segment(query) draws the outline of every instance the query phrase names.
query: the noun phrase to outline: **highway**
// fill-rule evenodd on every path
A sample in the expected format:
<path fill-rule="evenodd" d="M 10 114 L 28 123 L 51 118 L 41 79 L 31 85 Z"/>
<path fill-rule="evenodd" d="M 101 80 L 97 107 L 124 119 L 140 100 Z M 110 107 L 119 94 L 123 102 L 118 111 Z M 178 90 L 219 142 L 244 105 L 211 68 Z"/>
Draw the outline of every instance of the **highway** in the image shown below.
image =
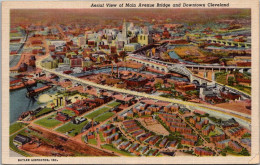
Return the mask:
<path fill-rule="evenodd" d="M 202 65 L 197 65 L 193 64 L 195 65 L 187 64 L 181 64 L 187 67 L 202 68 L 209 69 L 207 68 L 212 69 L 251 69 L 251 67 L 245 66 L 246 67 L 238 66 L 229 66 L 213 65 L 206 64 Z M 167 66 L 174 66 L 175 64 L 168 62 L 163 61 L 154 59 L 153 58 L 145 57 L 135 54 L 130 54 L 129 57 L 137 58 L 141 60 L 145 60 L 159 64 Z"/>

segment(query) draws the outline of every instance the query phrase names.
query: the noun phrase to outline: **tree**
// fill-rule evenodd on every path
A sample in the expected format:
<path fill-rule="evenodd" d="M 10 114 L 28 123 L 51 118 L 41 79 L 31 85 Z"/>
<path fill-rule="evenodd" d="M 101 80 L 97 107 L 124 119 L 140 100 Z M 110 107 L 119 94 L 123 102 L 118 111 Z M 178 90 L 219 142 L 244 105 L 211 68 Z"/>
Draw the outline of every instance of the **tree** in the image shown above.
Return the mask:
<path fill-rule="evenodd" d="M 232 85 L 236 82 L 234 77 L 228 77 L 228 85 L 230 86 L 234 86 Z"/>
<path fill-rule="evenodd" d="M 179 149 L 183 148 L 183 146 L 180 142 L 179 144 L 178 142 L 177 149 Z"/>
<path fill-rule="evenodd" d="M 247 149 L 243 148 L 241 152 L 239 154 L 246 156 L 250 156 L 250 154 Z"/>
<path fill-rule="evenodd" d="M 157 89 L 161 88 L 161 83 L 157 82 L 159 83 L 157 83 L 154 85 L 156 88 Z"/>
<path fill-rule="evenodd" d="M 190 90 L 185 92 L 187 93 L 185 94 L 192 95 L 199 95 L 199 92 L 196 90 Z"/>

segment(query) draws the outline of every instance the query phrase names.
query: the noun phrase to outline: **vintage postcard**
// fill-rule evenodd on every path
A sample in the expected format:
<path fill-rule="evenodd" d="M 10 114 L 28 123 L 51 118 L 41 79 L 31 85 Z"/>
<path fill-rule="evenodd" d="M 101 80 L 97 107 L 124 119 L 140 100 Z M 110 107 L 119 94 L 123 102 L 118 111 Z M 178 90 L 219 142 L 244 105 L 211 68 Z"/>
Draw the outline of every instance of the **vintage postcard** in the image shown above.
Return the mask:
<path fill-rule="evenodd" d="M 258 0 L 248 1 L 235 0 L 223 1 L 157 1 L 102 1 L 86 2 L 82 1 L 28 2 L 2 2 L 2 155 L 2 164 L 83 164 L 108 163 L 112 164 L 133 163 L 151 164 L 156 163 L 183 163 L 202 164 L 206 163 L 247 164 L 259 163 L 259 5 Z"/>

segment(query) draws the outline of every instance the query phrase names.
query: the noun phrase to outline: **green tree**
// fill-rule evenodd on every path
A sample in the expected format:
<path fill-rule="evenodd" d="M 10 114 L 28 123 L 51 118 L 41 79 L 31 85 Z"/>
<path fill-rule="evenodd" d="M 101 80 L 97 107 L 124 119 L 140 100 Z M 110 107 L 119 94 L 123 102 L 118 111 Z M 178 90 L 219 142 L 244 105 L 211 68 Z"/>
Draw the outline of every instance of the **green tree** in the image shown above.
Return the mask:
<path fill-rule="evenodd" d="M 246 156 L 250 156 L 250 154 L 247 149 L 243 148 L 241 152 L 239 154 Z"/>
<path fill-rule="evenodd" d="M 199 95 L 199 92 L 196 90 L 189 90 L 191 91 L 186 91 L 186 94 L 191 95 Z"/>
<path fill-rule="evenodd" d="M 234 77 L 228 77 L 228 85 L 230 86 L 234 86 L 232 85 L 236 82 Z"/>
<path fill-rule="evenodd" d="M 157 88 L 155 89 L 160 89 L 162 84 L 158 82 L 158 84 L 157 82 L 154 86 Z"/>

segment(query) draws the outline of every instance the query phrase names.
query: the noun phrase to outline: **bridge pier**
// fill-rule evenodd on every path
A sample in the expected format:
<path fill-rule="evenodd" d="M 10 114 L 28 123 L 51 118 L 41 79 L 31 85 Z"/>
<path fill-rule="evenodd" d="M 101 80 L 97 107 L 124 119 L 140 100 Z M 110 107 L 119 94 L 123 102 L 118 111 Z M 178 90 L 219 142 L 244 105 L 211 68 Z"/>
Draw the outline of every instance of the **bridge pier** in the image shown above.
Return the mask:
<path fill-rule="evenodd" d="M 204 76 L 202 77 L 207 78 L 207 73 L 204 69 Z"/>
<path fill-rule="evenodd" d="M 242 73 L 244 72 L 244 69 L 239 69 L 239 72 Z"/>
<path fill-rule="evenodd" d="M 215 82 L 215 72 L 212 72 L 212 82 Z"/>
<path fill-rule="evenodd" d="M 190 76 L 189 77 L 190 82 L 191 84 L 194 80 L 194 79 L 192 75 Z"/>

